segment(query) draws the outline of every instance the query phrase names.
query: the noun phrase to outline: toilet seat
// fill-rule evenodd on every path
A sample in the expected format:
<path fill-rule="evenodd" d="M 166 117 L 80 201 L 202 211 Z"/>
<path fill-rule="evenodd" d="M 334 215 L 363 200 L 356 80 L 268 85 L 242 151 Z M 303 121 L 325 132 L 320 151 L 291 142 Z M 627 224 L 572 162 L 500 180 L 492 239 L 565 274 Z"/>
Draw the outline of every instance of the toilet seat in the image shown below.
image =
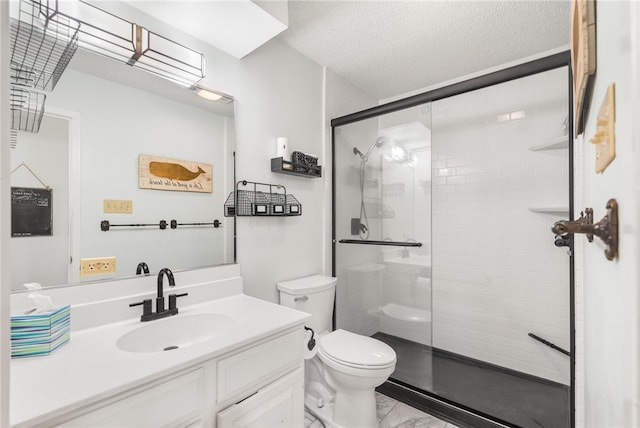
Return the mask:
<path fill-rule="evenodd" d="M 396 362 L 396 356 L 395 352 L 391 347 L 380 341 L 369 337 L 339 329 L 321 337 L 320 340 L 319 352 L 321 356 L 339 365 L 357 369 L 370 370 L 377 370 L 386 369 L 394 366 Z"/>

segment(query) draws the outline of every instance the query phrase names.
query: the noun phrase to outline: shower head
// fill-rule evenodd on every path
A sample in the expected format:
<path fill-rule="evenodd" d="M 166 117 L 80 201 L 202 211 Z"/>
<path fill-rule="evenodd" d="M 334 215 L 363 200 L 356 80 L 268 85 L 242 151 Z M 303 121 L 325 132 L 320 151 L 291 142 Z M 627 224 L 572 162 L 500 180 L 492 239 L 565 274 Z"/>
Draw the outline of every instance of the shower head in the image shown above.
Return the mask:
<path fill-rule="evenodd" d="M 380 147 L 386 142 L 386 138 L 384 137 L 378 137 L 374 143 L 375 147 Z"/>
<path fill-rule="evenodd" d="M 386 141 L 387 141 L 385 137 L 378 137 L 369 147 L 365 155 L 360 150 L 355 147 L 353 149 L 354 154 L 355 154 L 359 155 L 362 162 L 367 162 L 369 156 L 374 147 L 377 148 L 381 147 Z"/>

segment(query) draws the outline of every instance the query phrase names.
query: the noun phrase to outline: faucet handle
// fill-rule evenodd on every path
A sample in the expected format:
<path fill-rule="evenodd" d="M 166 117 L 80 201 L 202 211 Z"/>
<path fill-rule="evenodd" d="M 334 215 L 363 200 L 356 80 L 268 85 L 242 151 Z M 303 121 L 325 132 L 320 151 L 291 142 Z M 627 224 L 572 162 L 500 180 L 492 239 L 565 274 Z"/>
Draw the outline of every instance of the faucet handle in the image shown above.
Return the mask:
<path fill-rule="evenodd" d="M 189 294 L 187 293 L 182 293 L 180 294 L 170 294 L 169 297 L 169 308 L 168 308 L 170 311 L 175 310 L 176 314 L 178 312 L 177 303 L 177 298 L 180 297 L 186 296 Z"/>
<path fill-rule="evenodd" d="M 150 299 L 144 299 L 143 301 L 130 304 L 129 303 L 129 307 L 132 307 L 142 305 L 143 307 L 143 316 L 151 315 L 152 311 L 152 300 Z"/>

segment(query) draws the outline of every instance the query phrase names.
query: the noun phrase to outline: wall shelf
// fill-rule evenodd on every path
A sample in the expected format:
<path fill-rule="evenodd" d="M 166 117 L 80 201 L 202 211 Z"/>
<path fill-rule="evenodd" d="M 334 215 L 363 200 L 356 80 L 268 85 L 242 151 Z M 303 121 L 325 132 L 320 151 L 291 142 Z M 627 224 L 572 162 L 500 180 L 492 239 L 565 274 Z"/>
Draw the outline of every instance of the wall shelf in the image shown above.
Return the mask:
<path fill-rule="evenodd" d="M 322 167 L 319 165 L 313 165 L 299 164 L 284 160 L 282 157 L 271 158 L 271 171 L 274 172 L 305 177 L 312 178 L 317 178 L 322 176 Z"/>
<path fill-rule="evenodd" d="M 528 150 L 535 151 L 556 150 L 561 149 L 568 149 L 569 145 L 568 135 L 562 135 L 564 136 L 557 137 L 544 144 L 539 145 L 528 148 L 530 149 Z"/>
<path fill-rule="evenodd" d="M 253 182 L 243 180 L 236 183 L 235 190 L 230 193 L 224 205 L 224 213 L 225 217 L 243 216 L 301 216 L 301 203 L 292 195 L 287 193 L 285 187 L 281 185 Z M 253 190 L 239 190 L 240 186 L 247 187 Z"/>

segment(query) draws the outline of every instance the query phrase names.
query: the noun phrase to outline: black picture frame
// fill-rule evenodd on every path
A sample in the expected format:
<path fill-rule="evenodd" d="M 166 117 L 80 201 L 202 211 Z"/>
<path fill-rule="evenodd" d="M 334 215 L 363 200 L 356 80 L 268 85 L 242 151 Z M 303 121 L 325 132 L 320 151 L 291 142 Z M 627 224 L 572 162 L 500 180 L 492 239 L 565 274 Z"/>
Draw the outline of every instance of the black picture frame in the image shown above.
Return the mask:
<path fill-rule="evenodd" d="M 11 187 L 11 237 L 53 236 L 52 199 L 52 189 L 17 187 Z"/>

